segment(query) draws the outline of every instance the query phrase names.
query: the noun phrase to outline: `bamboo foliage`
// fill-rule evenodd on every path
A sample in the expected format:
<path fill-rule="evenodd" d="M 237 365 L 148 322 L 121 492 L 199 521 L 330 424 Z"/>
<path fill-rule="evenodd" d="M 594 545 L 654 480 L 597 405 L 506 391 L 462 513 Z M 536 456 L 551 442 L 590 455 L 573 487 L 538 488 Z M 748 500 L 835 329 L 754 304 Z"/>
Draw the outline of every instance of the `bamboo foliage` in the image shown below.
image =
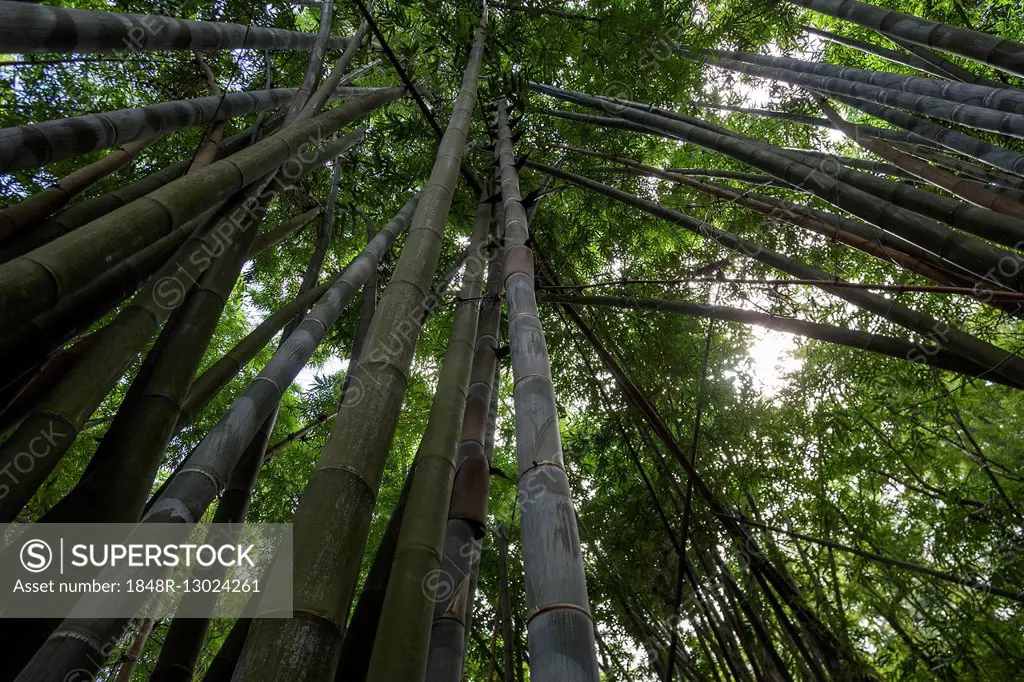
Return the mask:
<path fill-rule="evenodd" d="M 916 45 L 934 48 L 988 65 L 1019 76 L 1024 76 L 1024 45 L 981 32 L 932 21 L 889 9 L 854 0 L 788 0 L 793 4 L 841 19 L 853 22 Z"/>
<path fill-rule="evenodd" d="M 110 261 L 117 262 L 145 247 L 206 210 L 213 204 L 229 197 L 280 166 L 282 161 L 307 151 L 311 141 L 322 140 L 340 127 L 401 96 L 403 89 L 393 87 L 363 98 L 350 100 L 314 119 L 292 126 L 199 171 L 179 178 L 59 239 L 34 250 L 30 257 L 24 256 L 0 265 L 0 314 L 6 319 L 18 320 L 28 318 L 54 305 L 69 292 L 87 283 L 101 273 Z"/>
<path fill-rule="evenodd" d="M 305 364 L 348 303 L 357 292 L 388 246 L 409 222 L 419 200 L 418 194 L 408 201 L 399 213 L 346 269 L 345 273 L 316 304 L 257 377 L 232 404 L 228 411 L 189 456 L 187 464 L 172 480 L 142 520 L 149 523 L 193 523 L 200 518 L 226 481 L 256 432 L 279 402 L 281 395 Z M 96 671 L 103 659 L 95 643 L 107 641 L 123 625 L 120 619 L 67 619 L 32 659 L 21 674 L 20 679 L 59 679 L 77 669 Z M 86 638 L 70 633 L 87 633 Z"/>
<path fill-rule="evenodd" d="M 499 100 L 496 119 L 497 137 L 496 155 L 501 175 L 501 194 L 505 212 L 504 267 L 514 388 L 517 454 L 521 508 L 522 548 L 525 566 L 531 677 L 535 682 L 594 682 L 599 679 L 592 622 L 574 510 L 564 466 L 553 387 L 550 378 L 550 364 L 534 293 L 533 254 L 527 243 L 529 235 L 526 214 L 521 201 L 511 133 L 504 100 Z"/>
<path fill-rule="evenodd" d="M 715 241 L 723 246 L 801 279 L 819 280 L 821 289 L 928 338 L 934 338 L 934 329 L 950 329 L 938 346 L 948 349 L 967 361 L 977 363 L 982 371 L 995 371 L 1015 383 L 1024 382 L 1024 366 L 1014 360 L 1007 352 L 924 314 L 874 294 L 841 287 L 830 287 L 827 283 L 841 280 L 819 269 L 794 260 L 753 242 L 694 219 L 682 213 L 583 177 L 527 159 L 528 165 L 654 215 Z"/>
<path fill-rule="evenodd" d="M 241 49 L 266 50 L 310 50 L 316 45 L 316 36 L 302 32 L 235 24 L 185 20 L 157 15 L 146 15 L 70 9 L 2 0 L 0 4 L 0 41 L 10 53 L 26 54 L 36 52 L 58 53 L 77 52 L 97 53 L 172 50 L 218 50 Z M 347 45 L 349 38 L 335 37 L 328 40 L 328 49 L 338 49 Z"/>
<path fill-rule="evenodd" d="M 326 448 L 311 477 L 295 515 L 295 567 L 294 618 L 258 620 L 253 624 L 236 676 L 240 680 L 280 679 L 305 680 L 332 677 L 338 660 L 342 627 L 351 604 L 373 503 L 395 427 L 416 339 L 429 298 L 429 284 L 436 266 L 476 94 L 485 37 L 486 11 L 482 16 L 451 117 L 403 251 L 371 325 L 365 357 L 354 370 L 350 389 L 345 395 Z"/>

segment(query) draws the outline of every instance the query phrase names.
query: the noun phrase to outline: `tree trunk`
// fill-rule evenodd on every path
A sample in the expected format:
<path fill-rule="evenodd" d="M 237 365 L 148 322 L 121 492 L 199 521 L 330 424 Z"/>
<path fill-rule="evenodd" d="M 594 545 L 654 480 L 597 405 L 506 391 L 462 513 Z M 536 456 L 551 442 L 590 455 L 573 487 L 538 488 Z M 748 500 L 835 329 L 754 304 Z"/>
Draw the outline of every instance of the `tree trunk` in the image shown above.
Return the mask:
<path fill-rule="evenodd" d="M 132 645 L 125 654 L 123 659 L 118 666 L 112 678 L 112 682 L 130 682 L 132 675 L 157 622 L 155 618 L 146 618 L 141 623 L 132 641 Z"/>
<path fill-rule="evenodd" d="M 365 360 L 357 366 L 326 447 L 295 514 L 295 582 L 293 619 L 256 620 L 235 676 L 239 680 L 289 680 L 293 682 L 334 677 L 340 649 L 342 628 L 351 603 L 374 500 L 396 424 L 414 348 L 425 310 L 429 307 L 428 290 L 436 266 L 476 93 L 485 34 L 486 16 L 482 18 L 449 124 L 399 262 L 374 316 Z"/>
<path fill-rule="evenodd" d="M 40 360 L 69 340 L 80 334 L 133 291 L 147 277 L 165 263 L 187 237 L 205 220 L 201 217 L 122 262 L 45 314 L 38 317 L 18 332 L 16 338 L 0 339 L 0 352 L 9 358 L 11 367 L 32 368 L 39 364 Z M 275 230 L 258 235 L 250 253 L 251 260 L 309 221 L 318 209 L 294 217 Z M 10 380 L 10 372 L 0 372 L 0 385 Z M 210 394 L 203 399 L 203 403 L 211 398 Z M 260 348 L 254 348 L 251 352 L 255 354 Z M 190 415 L 197 409 L 194 405 Z"/>
<path fill-rule="evenodd" d="M 844 20 L 850 21 L 911 43 L 941 50 L 997 68 L 1012 74 L 1024 77 L 1024 45 L 984 33 L 919 18 L 911 15 L 853 0 L 788 0 L 793 4 Z"/>
<path fill-rule="evenodd" d="M 333 0 L 323 0 L 320 6 L 319 28 L 316 39 L 309 56 L 309 62 L 301 84 L 295 96 L 290 103 L 286 117 L 286 124 L 295 118 L 304 108 L 319 82 L 323 72 L 323 64 L 328 40 L 330 36 L 333 19 Z M 360 46 L 360 41 L 350 39 L 345 52 L 354 45 L 353 54 Z M 316 107 L 311 113 L 318 111 L 320 107 Z"/>
<path fill-rule="evenodd" d="M 599 678 L 593 628 L 573 503 L 563 461 L 554 391 L 550 379 L 550 363 L 534 295 L 533 257 L 525 212 L 520 199 L 519 180 L 504 100 L 499 100 L 497 116 L 497 156 L 505 212 L 504 267 L 512 366 L 516 381 L 514 391 L 519 496 L 524 570 L 526 574 L 531 681 L 536 682 L 596 682 Z"/>
<path fill-rule="evenodd" d="M 39 52 L 52 53 L 89 53 L 182 50 L 200 51 L 238 49 L 271 50 L 312 50 L 316 43 L 316 36 L 309 33 L 239 24 L 184 20 L 158 15 L 129 14 L 71 9 L 25 3 L 0 1 L 0 42 L 9 53 L 26 54 Z M 328 49 L 339 49 L 348 44 L 349 38 L 336 36 L 328 41 Z"/>
<path fill-rule="evenodd" d="M 157 662 L 150 677 L 150 682 L 192 682 L 196 663 L 200 656 L 209 626 L 209 618 L 179 617 L 177 613 L 212 613 L 218 598 L 217 592 L 200 592 L 184 594 L 164 639 Z M 245 520 L 252 493 L 265 453 L 273 424 L 268 420 L 250 442 L 228 478 L 213 518 L 212 524 L 224 524 L 232 530 L 240 529 Z M 215 563 L 209 567 L 196 567 L 189 579 L 218 581 L 223 579 L 227 569 Z M 238 540 L 222 529 L 210 531 L 205 542 L 212 545 L 222 544 Z"/>
<path fill-rule="evenodd" d="M 885 34 L 892 42 L 906 50 L 918 58 L 926 62 L 942 75 L 940 77 L 962 82 L 971 83 L 993 87 L 1006 87 L 1004 83 L 980 76 L 965 68 L 948 60 L 929 49 L 912 43 L 891 35 Z"/>

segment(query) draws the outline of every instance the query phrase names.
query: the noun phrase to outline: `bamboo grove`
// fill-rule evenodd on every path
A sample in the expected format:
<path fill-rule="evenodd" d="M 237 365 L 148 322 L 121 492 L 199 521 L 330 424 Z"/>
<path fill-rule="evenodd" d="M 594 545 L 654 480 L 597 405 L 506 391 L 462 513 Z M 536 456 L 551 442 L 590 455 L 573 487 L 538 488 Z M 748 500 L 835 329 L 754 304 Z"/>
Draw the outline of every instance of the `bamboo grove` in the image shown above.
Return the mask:
<path fill-rule="evenodd" d="M 238 618 L 104 618 L 90 594 L 74 619 L 0 618 L 2 680 L 457 682 L 948 680 L 1015 680 L 1024 668 L 1024 473 L 1020 460 L 1024 371 L 1024 15 L 1015 3 L 824 0 L 599 0 L 571 3 L 383 0 L 199 3 L 78 0 L 49 4 L 0 1 L 0 352 L 0 512 L 3 523 L 293 523 L 294 606 L 287 619 L 248 609 Z"/>

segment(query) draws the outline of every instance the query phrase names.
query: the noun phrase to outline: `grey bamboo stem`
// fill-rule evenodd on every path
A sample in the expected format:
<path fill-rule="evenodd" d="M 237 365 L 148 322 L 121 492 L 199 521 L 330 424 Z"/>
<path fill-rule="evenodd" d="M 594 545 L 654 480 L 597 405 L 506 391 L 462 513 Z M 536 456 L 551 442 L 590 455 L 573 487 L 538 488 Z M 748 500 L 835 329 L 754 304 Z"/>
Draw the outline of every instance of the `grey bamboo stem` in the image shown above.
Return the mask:
<path fill-rule="evenodd" d="M 575 514 L 564 464 L 549 358 L 535 298 L 533 252 L 527 244 L 529 237 L 527 218 L 522 203 L 505 101 L 499 99 L 496 119 L 497 137 L 496 155 L 501 175 L 501 194 L 505 212 L 504 267 L 512 368 L 515 381 L 513 392 L 515 407 L 517 457 L 523 559 L 526 576 L 531 679 L 535 682 L 596 682 L 599 678 L 594 634 Z"/>
<path fill-rule="evenodd" d="M 48 121 L 40 123 L 0 129 L 0 171 L 7 172 L 26 169 L 76 156 L 92 151 L 158 136 L 181 129 L 280 107 L 294 98 L 297 88 L 283 88 L 270 90 L 231 93 L 186 100 L 169 101 L 136 108 Z"/>
<path fill-rule="evenodd" d="M 942 99 L 951 102 L 1011 113 L 1024 114 L 1024 91 L 1003 87 L 992 87 L 857 68 L 837 66 L 819 61 L 809 61 L 781 56 L 771 56 L 727 50 L 704 50 L 703 54 L 716 58 L 721 58 L 842 80 L 869 84 L 877 87 Z"/>
<path fill-rule="evenodd" d="M 926 61 L 914 55 L 890 49 L 856 39 L 840 35 L 811 26 L 801 26 L 802 30 L 808 34 L 817 36 L 834 43 L 848 47 L 885 59 L 894 63 L 906 66 L 942 79 L 947 79 L 948 75 L 934 67 Z"/>
<path fill-rule="evenodd" d="M 1004 350 L 954 328 L 950 325 L 872 293 L 840 287 L 828 287 L 829 281 L 838 281 L 835 276 L 787 257 L 755 243 L 696 220 L 684 214 L 591 180 L 528 159 L 527 164 L 544 172 L 585 187 L 659 217 L 712 240 L 730 249 L 797 277 L 821 281 L 821 289 L 936 342 L 970 362 L 977 362 L 1015 383 L 1024 382 L 1024 367 Z M 943 330 L 941 338 L 937 338 L 936 330 Z"/>
<path fill-rule="evenodd" d="M 899 167 L 936 186 L 949 192 L 955 196 L 991 211 L 996 211 L 1024 221 L 1024 203 L 1018 202 L 987 190 L 984 184 L 960 178 L 900 151 L 882 141 L 860 134 L 858 125 L 848 122 L 819 95 L 812 92 L 812 97 L 838 130 L 865 149 L 893 163 Z M 1024 246 L 1024 222 L 1021 222 L 1019 232 L 1008 234 L 999 234 L 995 240 L 1005 245 L 1014 246 Z"/>
<path fill-rule="evenodd" d="M 983 141 L 960 132 L 873 102 L 838 95 L 836 99 L 864 112 L 922 137 L 929 141 L 1020 177 L 1024 177 L 1024 155 L 1009 149 Z"/>
<path fill-rule="evenodd" d="M 915 16 L 853 0 L 788 0 L 793 4 L 858 24 L 921 46 L 935 48 L 1000 69 L 1009 73 L 1024 77 L 1024 45 L 981 32 L 919 18 Z"/>
<path fill-rule="evenodd" d="M 80 52 L 92 53 L 179 50 L 218 50 L 241 49 L 270 50 L 312 50 L 317 36 L 303 32 L 238 24 L 186 20 L 156 15 L 130 14 L 72 9 L 3 0 L 0 4 L 0 42 L 9 53 L 27 54 L 36 52 L 57 53 Z M 328 41 L 328 49 L 339 49 L 348 44 L 349 38 L 337 37 Z"/>
<path fill-rule="evenodd" d="M 716 52 L 713 65 L 733 71 L 809 88 L 834 95 L 857 98 L 960 124 L 977 129 L 1024 139 L 1024 116 L 963 103 L 956 103 L 936 97 L 917 94 L 875 86 L 865 82 L 846 80 L 831 76 L 821 76 L 814 73 L 794 71 L 791 66 L 787 68 L 759 65 L 762 60 L 754 59 L 755 64 L 719 56 Z"/>
<path fill-rule="evenodd" d="M 985 368 L 931 344 L 925 346 L 898 338 L 754 311 L 682 300 L 647 299 L 606 296 L 576 296 L 562 295 L 555 292 L 545 292 L 541 300 L 571 305 L 594 306 L 657 311 L 759 326 L 773 330 L 888 356 L 919 364 L 923 364 L 969 376 L 978 376 L 1020 389 L 1024 386 L 1006 381 L 987 372 Z"/>
<path fill-rule="evenodd" d="M 669 135 L 719 152 L 769 173 L 848 211 L 861 218 L 917 244 L 924 245 L 957 265 L 975 278 L 988 280 L 1014 290 L 1021 289 L 1024 274 L 1014 268 L 1008 278 L 1001 273 L 1000 264 L 1016 262 L 1016 255 L 975 238 L 955 232 L 917 213 L 904 209 L 837 178 L 855 180 L 863 187 L 877 187 L 893 196 L 893 186 L 884 180 L 841 167 L 834 168 L 796 152 L 773 147 L 712 124 L 693 121 L 688 117 L 638 104 L 589 95 L 531 82 L 530 87 L 540 92 L 595 108 L 612 108 L 631 124 L 658 130 L 660 135 Z M 1016 222 L 1009 218 L 989 212 L 993 218 Z"/>

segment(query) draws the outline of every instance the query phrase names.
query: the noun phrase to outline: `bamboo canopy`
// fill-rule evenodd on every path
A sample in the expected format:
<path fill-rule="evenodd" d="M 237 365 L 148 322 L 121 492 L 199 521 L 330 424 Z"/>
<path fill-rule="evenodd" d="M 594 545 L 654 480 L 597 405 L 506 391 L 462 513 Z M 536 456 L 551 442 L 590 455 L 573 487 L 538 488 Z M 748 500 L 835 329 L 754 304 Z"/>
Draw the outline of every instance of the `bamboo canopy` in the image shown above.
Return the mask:
<path fill-rule="evenodd" d="M 259 547 L 260 571 L 185 566 L 198 589 L 162 594 L 157 580 L 126 592 L 76 592 L 74 610 L 37 619 L 40 595 L 24 589 L 0 595 L 0 679 L 136 682 L 872 682 L 884 680 L 1016 680 L 1024 666 L 1024 477 L 1019 416 L 1024 410 L 1024 29 L 1013 3 L 819 0 L 683 3 L 580 0 L 565 8 L 538 0 L 432 2 L 177 2 L 173 6 L 0 2 L 0 343 L 0 520 L 14 524 L 0 556 L 3 580 L 46 581 L 58 566 L 30 575 L 21 544 L 58 524 L 120 523 L 130 544 L 156 524 L 182 534 L 212 521 L 204 542 L 215 545 L 262 524 L 290 524 L 291 550 Z"/>

